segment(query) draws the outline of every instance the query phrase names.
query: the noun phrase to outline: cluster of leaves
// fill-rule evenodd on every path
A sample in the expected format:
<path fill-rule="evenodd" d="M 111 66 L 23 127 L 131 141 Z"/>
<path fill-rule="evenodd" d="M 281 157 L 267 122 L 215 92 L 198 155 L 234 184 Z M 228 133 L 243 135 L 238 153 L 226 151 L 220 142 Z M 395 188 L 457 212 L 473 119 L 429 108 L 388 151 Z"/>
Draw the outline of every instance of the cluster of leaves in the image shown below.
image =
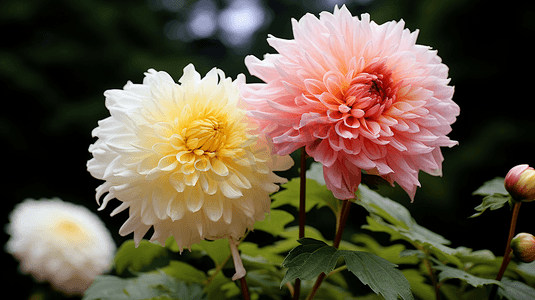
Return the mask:
<path fill-rule="evenodd" d="M 296 218 L 284 208 L 298 207 L 299 179 L 295 178 L 283 186 L 283 190 L 273 195 L 272 209 L 270 214 L 264 221 L 255 223 L 255 229 L 251 236 L 260 231 L 272 236 L 273 242 L 261 247 L 257 243 L 244 239 L 239 246 L 252 299 L 289 299 L 293 290 L 292 281 L 299 277 L 302 281 L 301 294 L 303 299 L 311 289 L 315 278 L 322 273 L 326 273 L 326 280 L 320 287 L 316 295 L 318 299 L 358 299 L 349 288 L 356 280 L 370 287 L 368 294 L 358 295 L 360 299 L 435 299 L 439 293 L 442 299 L 486 299 L 491 285 L 499 285 L 498 296 L 508 299 L 535 299 L 535 269 L 533 264 L 511 263 L 502 282 L 494 280 L 503 259 L 486 250 L 474 251 L 465 247 L 451 248 L 447 239 L 417 224 L 405 207 L 380 195 L 364 185 L 360 185 L 355 202 L 369 213 L 361 229 L 388 234 L 392 243 L 388 246 L 381 245 L 370 234 L 358 233 L 343 241 L 338 249 L 333 247 L 315 227 L 306 226 L 306 238 L 298 239 L 298 228 L 290 225 Z M 115 271 L 118 276 L 107 275 L 99 276 L 85 294 L 84 300 L 131 299 L 241 299 L 241 289 L 231 279 L 234 270 L 227 240 L 205 241 L 192 246 L 189 256 L 199 260 L 206 259 L 210 261 L 208 268 L 196 267 L 175 253 L 180 251 L 171 237 L 165 247 L 143 240 L 137 248 L 131 240 L 125 242 L 118 251 L 115 261 Z M 341 204 L 326 187 L 308 178 L 306 212 L 323 207 L 328 207 L 338 220 L 340 216 Z M 487 196 L 480 207 L 476 208 L 481 214 L 486 208 L 497 209 L 495 202 L 487 200 L 507 196 L 498 186 L 499 178 L 486 184 L 475 193 Z"/>

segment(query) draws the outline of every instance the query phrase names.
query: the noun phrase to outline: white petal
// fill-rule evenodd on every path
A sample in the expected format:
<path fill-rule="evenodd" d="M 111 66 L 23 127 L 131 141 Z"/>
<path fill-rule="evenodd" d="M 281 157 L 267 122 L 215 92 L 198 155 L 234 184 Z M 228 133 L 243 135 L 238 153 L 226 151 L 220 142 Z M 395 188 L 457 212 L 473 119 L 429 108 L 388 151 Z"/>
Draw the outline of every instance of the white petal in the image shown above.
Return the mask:
<path fill-rule="evenodd" d="M 228 168 L 227 168 L 226 164 L 219 159 L 217 158 L 213 158 L 211 161 L 212 169 L 217 175 L 222 176 L 227 176 L 229 172 Z"/>
<path fill-rule="evenodd" d="M 186 186 L 185 182 L 184 181 L 184 175 L 180 173 L 176 172 L 175 172 L 169 177 L 169 181 L 173 187 L 174 187 L 177 192 L 183 192 Z"/>
<path fill-rule="evenodd" d="M 223 214 L 223 199 L 221 199 L 220 194 L 216 194 L 216 195 L 210 197 L 206 197 L 203 206 L 204 212 L 205 214 L 208 218 L 209 219 L 214 222 L 218 221 L 222 216 Z"/>
<path fill-rule="evenodd" d="M 228 198 L 235 199 L 240 197 L 243 196 L 242 192 L 233 185 L 228 182 L 224 180 L 220 182 L 219 183 L 219 187 L 222 193 Z"/>
<path fill-rule="evenodd" d="M 185 191 L 186 205 L 189 211 L 193 212 L 197 212 L 198 211 L 202 208 L 204 201 L 204 194 L 200 187 L 198 186 L 194 186 L 186 189 Z"/>
<path fill-rule="evenodd" d="M 178 196 L 171 200 L 168 204 L 166 212 L 167 214 L 171 219 L 172 221 L 176 221 L 182 219 L 185 214 L 186 210 L 186 207 L 185 207 L 183 198 Z"/>
<path fill-rule="evenodd" d="M 224 203 L 223 216 L 224 223 L 231 224 L 232 220 L 233 210 L 233 205 L 234 204 L 226 202 L 228 203 Z"/>

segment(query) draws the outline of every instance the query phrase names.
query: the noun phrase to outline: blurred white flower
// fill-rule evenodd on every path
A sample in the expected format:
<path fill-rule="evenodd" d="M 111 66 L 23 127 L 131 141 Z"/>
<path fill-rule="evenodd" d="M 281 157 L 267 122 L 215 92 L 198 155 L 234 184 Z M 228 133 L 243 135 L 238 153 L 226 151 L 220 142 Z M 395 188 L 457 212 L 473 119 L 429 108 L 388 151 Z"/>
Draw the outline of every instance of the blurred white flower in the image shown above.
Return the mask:
<path fill-rule="evenodd" d="M 115 197 L 123 203 L 112 212 L 113 216 L 129 207 L 129 218 L 118 232 L 123 236 L 134 232 L 134 240 L 137 244 L 153 225 L 155 231 L 151 239 L 164 244 L 168 237 L 173 236 L 181 251 L 204 239 L 239 238 L 257 221 L 262 220 L 269 211 L 271 201 L 269 195 L 279 189 L 278 183 L 287 181 L 271 172 L 275 170 L 286 170 L 294 164 L 289 156 L 273 156 L 270 141 L 256 131 L 256 124 L 241 107 L 238 86 L 244 82 L 244 76 L 240 75 L 234 83 L 220 70 L 213 68 L 203 79 L 191 63 L 185 68 L 179 84 L 175 83 L 168 73 L 151 69 L 147 72 L 142 84 L 127 83 L 124 88 L 105 91 L 106 107 L 110 110 L 111 116 L 101 121 L 92 134 L 99 139 L 88 149 L 94 156 L 87 164 L 88 170 L 94 177 L 105 181 L 97 190 L 97 203 L 105 193 L 101 210 Z"/>
<path fill-rule="evenodd" d="M 50 282 L 54 288 L 68 294 L 82 294 L 96 276 L 105 272 L 111 267 L 116 248 L 115 244 L 109 232 L 102 221 L 84 206 L 62 201 L 58 198 L 37 200 L 27 199 L 16 206 L 9 216 L 10 223 L 6 227 L 6 232 L 11 236 L 5 246 L 6 252 L 10 253 L 20 261 L 20 268 L 22 272 L 32 274 L 37 280 Z"/>

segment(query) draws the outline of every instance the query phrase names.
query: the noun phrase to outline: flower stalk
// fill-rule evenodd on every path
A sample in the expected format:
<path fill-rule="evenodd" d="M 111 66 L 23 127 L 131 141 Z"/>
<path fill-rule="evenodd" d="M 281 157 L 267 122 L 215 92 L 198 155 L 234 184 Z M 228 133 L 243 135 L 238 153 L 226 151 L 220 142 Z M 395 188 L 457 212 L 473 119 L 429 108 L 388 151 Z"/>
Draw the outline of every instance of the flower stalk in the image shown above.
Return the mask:
<path fill-rule="evenodd" d="M 432 268 L 432 266 L 429 259 L 429 254 L 427 250 L 423 249 L 423 247 L 417 247 L 421 249 L 420 250 L 424 251 L 425 255 L 425 257 L 423 261 L 431 279 L 431 281 L 435 291 L 435 298 L 436 300 L 440 300 L 441 299 L 440 294 L 440 290 L 439 292 L 440 287 L 437 281 L 436 275 Z"/>
<path fill-rule="evenodd" d="M 232 280 L 234 281 L 236 280 L 244 277 L 246 273 L 246 271 L 243 265 L 237 246 L 239 244 L 234 238 L 230 237 L 228 239 L 230 248 L 234 263 L 236 273 L 233 275 Z"/>
<path fill-rule="evenodd" d="M 237 247 L 240 243 L 230 236 L 228 239 L 230 248 L 234 263 L 236 272 L 231 279 L 234 281 L 239 279 L 240 281 L 242 293 L 245 300 L 249 300 L 250 296 L 248 287 L 247 283 L 245 279 L 246 271 L 244 267 Z"/>
<path fill-rule="evenodd" d="M 244 300 L 250 300 L 250 296 L 248 287 L 247 283 L 245 279 L 245 277 L 241 277 L 243 278 L 240 278 L 241 288 Z"/>
<path fill-rule="evenodd" d="M 303 238 L 305 235 L 305 227 L 306 213 L 305 209 L 306 201 L 306 151 L 305 147 L 301 147 L 300 168 L 300 188 L 299 211 L 299 238 Z M 296 300 L 300 298 L 300 291 L 301 281 L 298 277 L 295 281 L 293 299 Z"/>
<path fill-rule="evenodd" d="M 511 241 L 513 238 L 520 208 L 522 202 L 516 202 L 513 208 L 513 212 L 507 241 L 506 248 L 500 269 L 495 280 L 499 281 L 501 280 L 510 261 L 512 257 L 510 255 L 512 251 L 511 246 Z M 497 285 L 493 285 L 490 295 L 488 299 L 491 300 L 495 299 L 498 287 Z"/>
<path fill-rule="evenodd" d="M 333 247 L 338 248 L 340 244 L 343 232 L 349 213 L 352 200 L 343 200 L 343 204 L 338 217 L 338 223 L 335 238 L 333 242 Z M 315 283 L 306 299 L 306 300 L 310 300 L 314 297 L 318 290 L 326 275 L 325 273 L 321 273 L 318 277 Z"/>

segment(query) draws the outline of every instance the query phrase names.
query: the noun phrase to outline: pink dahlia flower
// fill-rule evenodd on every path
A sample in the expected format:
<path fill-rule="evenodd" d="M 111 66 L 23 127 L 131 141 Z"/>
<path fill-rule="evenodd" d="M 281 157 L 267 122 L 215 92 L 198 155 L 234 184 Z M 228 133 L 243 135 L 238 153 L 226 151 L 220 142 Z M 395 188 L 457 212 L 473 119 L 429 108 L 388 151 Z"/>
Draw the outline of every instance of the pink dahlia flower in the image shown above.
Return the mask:
<path fill-rule="evenodd" d="M 361 170 L 383 177 L 391 183 L 397 182 L 413 200 L 416 191 L 419 169 L 434 175 L 440 175 L 443 158 L 440 147 L 458 144 L 446 137 L 461 110 L 452 100 L 454 88 L 448 85 L 448 67 L 443 63 L 435 50 L 415 43 L 418 33 L 404 29 L 404 22 L 389 22 L 379 25 L 372 21 L 367 13 L 354 18 L 344 5 L 341 9 L 335 7 L 334 13 L 322 12 L 319 19 L 309 13 L 298 21 L 292 20 L 294 40 L 286 40 L 270 36 L 267 41 L 279 54 L 266 54 L 262 61 L 252 55 L 246 57 L 245 63 L 251 74 L 261 79 L 266 83 L 248 84 L 242 88 L 242 95 L 265 132 L 272 136 L 277 154 L 287 154 L 305 145 L 309 155 L 323 164 L 325 181 L 328 187 L 338 199 L 352 199 L 361 179 Z"/>

